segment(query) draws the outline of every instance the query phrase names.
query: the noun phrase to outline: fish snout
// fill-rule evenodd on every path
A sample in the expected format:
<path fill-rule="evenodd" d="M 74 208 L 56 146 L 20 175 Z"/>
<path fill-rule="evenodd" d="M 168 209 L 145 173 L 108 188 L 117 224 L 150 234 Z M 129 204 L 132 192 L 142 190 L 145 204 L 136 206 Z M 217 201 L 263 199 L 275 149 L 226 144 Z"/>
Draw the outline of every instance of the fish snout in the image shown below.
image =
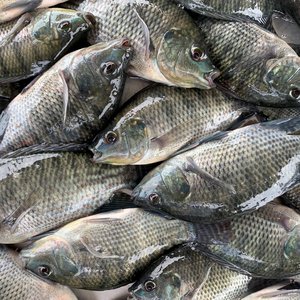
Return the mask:
<path fill-rule="evenodd" d="M 218 70 L 213 70 L 215 71 L 210 72 L 205 75 L 205 79 L 207 80 L 209 87 L 213 88 L 216 87 L 216 83 L 215 85 L 214 80 L 220 76 L 221 74 L 222 73 Z"/>

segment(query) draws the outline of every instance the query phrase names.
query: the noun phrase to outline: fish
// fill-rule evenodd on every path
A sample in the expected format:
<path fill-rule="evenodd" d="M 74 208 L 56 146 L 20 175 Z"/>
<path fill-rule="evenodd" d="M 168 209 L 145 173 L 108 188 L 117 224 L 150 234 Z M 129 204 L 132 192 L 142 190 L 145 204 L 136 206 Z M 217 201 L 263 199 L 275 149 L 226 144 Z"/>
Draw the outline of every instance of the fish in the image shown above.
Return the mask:
<path fill-rule="evenodd" d="M 116 165 L 139 164 L 149 164 L 163 161 L 187 144 L 220 130 L 225 130 L 242 122 L 249 117 L 257 117 L 258 121 L 265 119 L 259 116 L 259 110 L 254 106 L 248 103 L 228 98 L 216 89 L 209 90 L 187 89 L 158 85 L 154 85 L 133 97 L 114 119 L 107 128 L 98 135 L 91 148 L 94 154 L 94 161 Z"/>
<path fill-rule="evenodd" d="M 290 208 L 282 205 L 270 203 L 254 212 L 223 222 L 208 225 L 206 239 L 199 248 L 213 259 L 218 262 L 236 271 L 250 276 L 259 277 L 270 279 L 291 279 L 300 274 L 300 260 L 299 256 L 300 246 L 300 215 Z"/>
<path fill-rule="evenodd" d="M 42 144 L 57 144 L 84 143 L 93 139 L 97 132 L 103 128 L 118 106 L 122 93 L 126 77 L 125 71 L 132 56 L 132 49 L 128 44 L 128 39 L 121 39 L 108 42 L 96 44 L 87 48 L 80 49 L 65 56 L 12 101 L 0 117 L 1 132 L 0 137 L 0 155 L 22 148 Z"/>
<path fill-rule="evenodd" d="M 196 245 L 179 246 L 161 257 L 150 266 L 129 289 L 129 295 L 128 300 L 138 299 L 139 300 L 153 299 L 174 300 L 188 299 L 199 300 L 211 300 L 222 299 L 239 300 L 247 295 L 253 290 L 252 277 L 233 271 L 218 264 L 200 252 Z M 256 281 L 255 285 L 261 285 L 262 283 Z"/>
<path fill-rule="evenodd" d="M 139 182 L 141 175 L 140 170 L 135 167 L 114 167 L 102 165 L 96 165 L 92 163 L 90 153 L 80 152 L 50 152 L 46 153 L 24 155 L 8 158 L 0 159 L 0 244 L 14 244 L 24 242 L 35 236 L 56 228 L 82 217 L 88 216 L 105 204 L 110 202 L 115 192 L 121 189 L 131 189 Z"/>
<path fill-rule="evenodd" d="M 60 58 L 67 53 L 68 49 L 85 36 L 86 32 L 94 26 L 95 20 L 92 14 L 79 12 L 77 11 L 58 8 L 52 8 L 50 9 L 43 9 L 33 12 L 24 14 L 18 19 L 0 25 L 0 84 L 15 82 L 36 76 L 47 69 Z"/>
<path fill-rule="evenodd" d="M 73 287 L 91 290 L 103 290 L 112 289 L 132 282 L 136 278 L 137 274 L 145 269 L 149 263 L 158 258 L 167 250 L 176 245 L 195 240 L 197 238 L 196 227 L 187 222 L 174 219 L 167 219 L 160 215 L 136 208 L 132 208 L 93 215 L 73 222 L 63 227 L 54 233 L 36 241 L 22 250 L 20 254 L 26 269 L 43 278 Z"/>
<path fill-rule="evenodd" d="M 93 162 L 117 165 L 140 165 L 160 162 L 165 160 L 189 143 L 221 130 L 229 130 L 259 122 L 284 118 L 300 117 L 300 107 L 283 108 L 256 106 L 249 103 L 228 97 L 216 89 L 209 90 L 189 89 L 184 89 L 159 85 L 153 85 L 136 94 L 120 111 L 107 128 L 99 133 L 90 148 L 94 155 Z"/>
<path fill-rule="evenodd" d="M 254 22 L 262 27 L 274 32 L 281 38 L 288 42 L 286 43 L 300 45 L 300 35 L 298 32 L 300 29 L 300 0 L 287 0 L 289 1 L 281 0 L 272 0 L 242 1 L 234 0 L 225 2 L 220 0 L 176 0 L 179 4 L 188 9 L 201 15 L 222 20 L 244 22 Z"/>
<path fill-rule="evenodd" d="M 220 89 L 233 97 L 259 105 L 275 107 L 290 107 L 299 106 L 300 94 L 300 59 L 294 50 L 285 42 L 278 37 L 255 24 L 239 22 L 231 22 L 206 18 L 199 21 L 199 26 L 204 34 L 210 56 L 215 65 L 220 69 L 221 74 L 215 82 Z"/>
<path fill-rule="evenodd" d="M 31 1 L 25 0 L 1 0 L 0 3 L 0 23 L 2 23 L 10 21 L 18 17 L 27 12 L 40 8 L 45 8 L 50 6 L 54 6 L 61 3 L 68 1 L 66 0 L 29 0 Z"/>
<path fill-rule="evenodd" d="M 296 186 L 299 178 L 300 140 L 299 133 L 300 117 L 283 119 L 251 125 L 231 131 L 216 133 L 204 138 L 198 142 L 181 150 L 177 154 L 148 173 L 133 191 L 132 196 L 136 205 L 189 221 L 205 223 L 211 223 L 254 211 Z"/>
<path fill-rule="evenodd" d="M 88 34 L 88 39 L 91 44 L 101 41 L 106 41 L 122 37 L 127 37 L 132 43 L 134 50 L 134 56 L 129 67 L 128 72 L 131 76 L 140 77 L 152 81 L 174 86 L 178 86 L 186 88 L 193 88 L 209 89 L 215 87 L 214 79 L 218 77 L 220 73 L 212 63 L 206 50 L 202 35 L 192 19 L 187 13 L 170 0 L 128 0 L 124 1 L 116 0 L 100 0 L 96 1 L 88 0 L 74 2 L 79 11 L 91 12 L 96 18 L 96 27 Z M 74 1 L 70 1 L 72 6 Z M 159 27 L 157 21 L 160 20 Z"/>
<path fill-rule="evenodd" d="M 275 285 L 264 289 L 255 293 L 252 294 L 242 299 L 243 300 L 293 300 L 297 300 L 300 298 L 300 294 L 299 283 L 293 284 L 287 285 L 285 281 L 284 283 Z M 293 286 L 296 285 L 295 287 Z"/>
<path fill-rule="evenodd" d="M 56 284 L 42 280 L 33 275 L 25 270 L 23 263 L 18 255 L 19 254 L 3 245 L 0 245 L 0 296 L 1 300 L 39 300 L 43 299 L 48 300 L 76 300 L 77 298 L 69 288 Z"/>

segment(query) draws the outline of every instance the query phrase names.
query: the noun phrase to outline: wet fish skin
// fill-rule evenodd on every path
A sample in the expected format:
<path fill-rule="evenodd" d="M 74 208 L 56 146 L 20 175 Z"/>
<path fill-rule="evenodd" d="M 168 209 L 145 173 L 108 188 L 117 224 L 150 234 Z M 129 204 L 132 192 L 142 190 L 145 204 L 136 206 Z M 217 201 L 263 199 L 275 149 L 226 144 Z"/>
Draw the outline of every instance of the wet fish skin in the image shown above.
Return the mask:
<path fill-rule="evenodd" d="M 266 26 L 268 21 L 270 20 L 271 16 L 274 11 L 281 11 L 282 7 L 280 1 L 272 0 L 265 0 L 245 1 L 233 0 L 229 1 L 217 0 L 174 0 L 183 5 L 188 9 L 205 16 L 218 18 L 226 20 L 244 20 L 252 20 L 263 26 Z"/>
<path fill-rule="evenodd" d="M 299 106 L 300 76 L 299 70 L 300 66 L 300 59 L 290 46 L 273 34 L 268 32 L 254 24 L 243 22 L 230 22 L 205 18 L 199 21 L 199 25 L 205 36 L 205 40 L 211 57 L 216 66 L 220 69 L 222 75 L 218 78 L 217 83 L 224 91 L 237 98 L 260 105 L 268 106 L 287 107 Z"/>
<path fill-rule="evenodd" d="M 140 179 L 140 174 L 136 167 L 116 167 L 96 165 L 92 163 L 90 155 L 85 153 L 49 153 L 23 156 L 15 158 L 0 159 L 0 172 L 1 176 L 0 187 L 1 200 L 0 217 L 0 244 L 12 244 L 25 241 L 34 236 L 58 227 L 79 218 L 89 215 L 104 204 L 109 202 L 113 193 L 119 189 L 125 188 L 132 189 Z"/>
<path fill-rule="evenodd" d="M 100 133 L 91 149 L 94 153 L 94 161 L 99 162 L 119 165 L 134 164 L 148 164 L 165 160 L 182 147 L 188 143 L 220 130 L 225 130 L 236 121 L 240 118 L 256 113 L 257 108 L 245 102 L 229 99 L 216 89 L 207 91 L 195 89 L 183 89 L 179 88 L 155 85 L 155 86 L 148 88 L 132 98 L 128 104 L 121 110 L 109 127 Z M 113 136 L 115 139 L 108 139 Z M 263 111 L 264 107 L 259 109 Z"/>
<path fill-rule="evenodd" d="M 282 194 L 282 199 L 283 201 L 286 205 L 291 207 L 295 209 L 299 212 L 300 212 L 300 186 L 298 183 L 294 188 L 290 190 L 283 195 Z"/>
<path fill-rule="evenodd" d="M 49 300 L 76 300 L 77 298 L 69 288 L 56 284 L 42 280 L 40 280 L 25 270 L 22 262 L 17 253 L 10 249 L 2 245 L 0 247 L 0 283 L 1 287 L 0 292 L 0 298 L 3 300 L 29 300 L 27 299 L 38 300 L 42 299 Z"/>
<path fill-rule="evenodd" d="M 220 130 L 225 130 L 245 124 L 247 118 L 252 116 L 259 121 L 280 119 L 300 116 L 300 107 L 288 108 L 258 107 L 246 102 L 227 98 L 224 94 L 216 89 L 208 91 L 192 89 L 185 89 L 155 85 L 135 95 L 130 101 L 118 114 L 108 128 L 100 132 L 91 149 L 94 153 L 94 161 L 116 165 L 139 164 L 149 164 L 165 160 L 186 144 Z"/>
<path fill-rule="evenodd" d="M 0 123 L 3 129 L 2 138 L 0 145 L 0 153 L 3 154 L 24 147 L 40 144 L 83 143 L 93 139 L 97 132 L 102 129 L 119 104 L 125 81 L 125 71 L 132 56 L 132 48 L 123 44 L 127 39 L 120 39 L 104 43 L 100 43 L 74 52 L 67 55 L 43 75 L 31 86 L 12 101 L 0 119 Z"/>
<path fill-rule="evenodd" d="M 68 1 L 66 0 L 29 0 L 31 1 L 25 0 L 1 0 L 0 3 L 0 23 L 7 22 L 16 18 L 29 11 L 31 11 L 38 8 L 45 8 L 47 7 L 56 5 Z"/>
<path fill-rule="evenodd" d="M 192 245 L 181 246 L 163 256 L 151 265 L 143 274 L 133 286 L 129 288 L 130 296 L 128 299 L 137 299 L 141 300 L 152 299 L 177 300 L 184 299 L 187 295 L 195 300 L 208 300 L 223 299 L 238 300 L 247 295 L 249 289 L 248 285 L 252 278 L 249 276 L 237 273 L 218 264 L 204 255 L 197 249 L 193 246 Z M 153 290 L 149 289 L 152 283 Z"/>
<path fill-rule="evenodd" d="M 77 41 L 93 26 L 94 18 L 91 14 L 84 13 L 58 8 L 52 8 L 50 9 L 44 9 L 24 15 L 18 20 L 8 22 L 0 25 L 0 54 L 1 58 L 0 71 L 0 83 L 16 82 L 39 74 L 56 61 Z"/>
<path fill-rule="evenodd" d="M 90 32 L 89 37 L 89 42 L 94 43 L 100 41 L 106 41 L 117 38 L 124 37 L 129 38 L 132 42 L 135 54 L 128 71 L 131 75 L 141 77 L 153 81 L 169 85 L 178 86 L 189 88 L 193 87 L 205 89 L 209 89 L 215 86 L 212 81 L 220 74 L 212 64 L 206 52 L 205 46 L 202 40 L 202 34 L 187 13 L 170 0 L 152 0 L 148 1 L 140 0 L 127 1 L 113 0 L 103 0 L 97 1 L 85 0 L 80 2 L 77 10 L 88 12 L 92 12 L 95 16 L 97 21 L 95 29 Z M 159 27 L 157 22 L 158 18 L 160 21 Z M 122 20 L 122 26 L 120 26 L 120 20 Z M 78 4 L 77 0 L 74 4 Z"/>
<path fill-rule="evenodd" d="M 292 119 L 286 119 L 262 123 L 249 126 L 229 132 L 217 133 L 203 140 L 200 145 L 168 160 L 147 174 L 133 192 L 134 202 L 139 206 L 158 211 L 162 211 L 175 217 L 195 222 L 210 223 L 253 211 L 276 198 L 295 186 L 298 180 L 299 151 L 300 151 L 298 130 L 300 123 L 300 117 Z"/>
<path fill-rule="evenodd" d="M 214 228 L 207 231 L 212 240 L 203 243 L 203 250 L 213 258 L 229 267 L 249 275 L 256 277 L 275 279 L 293 278 L 300 273 L 299 244 L 300 246 L 300 215 L 290 208 L 282 205 L 275 205 L 270 203 L 251 214 L 246 214 L 240 217 L 229 220 L 226 224 L 218 223 L 209 226 Z"/>
<path fill-rule="evenodd" d="M 27 248 L 22 250 L 21 255 L 27 269 L 42 277 L 74 287 L 92 290 L 101 290 L 112 289 L 132 282 L 141 271 L 152 261 L 158 258 L 167 250 L 176 245 L 195 239 L 195 233 L 191 224 L 180 220 L 166 218 L 140 209 L 134 208 L 99 214 L 78 220 L 63 227 L 55 233 L 37 241 Z M 49 275 L 40 272 L 40 266 L 47 267 Z"/>

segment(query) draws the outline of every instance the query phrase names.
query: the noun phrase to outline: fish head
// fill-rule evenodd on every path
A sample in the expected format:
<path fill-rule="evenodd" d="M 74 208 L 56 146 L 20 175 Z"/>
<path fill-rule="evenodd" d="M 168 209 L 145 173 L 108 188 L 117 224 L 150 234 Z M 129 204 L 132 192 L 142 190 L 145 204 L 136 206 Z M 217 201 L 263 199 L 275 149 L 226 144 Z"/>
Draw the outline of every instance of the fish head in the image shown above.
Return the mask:
<path fill-rule="evenodd" d="M 145 299 L 157 300 L 161 299 L 170 300 L 182 299 L 190 290 L 188 284 L 186 283 L 178 272 L 177 267 L 177 261 L 184 260 L 184 256 L 174 256 L 171 252 L 171 254 L 161 258 L 152 265 L 140 279 L 129 288 L 129 295 L 128 300 L 131 299 L 147 300 Z"/>
<path fill-rule="evenodd" d="M 284 103 L 289 103 L 294 106 L 300 106 L 300 58 L 297 56 L 288 56 L 283 58 L 277 59 L 272 59 L 267 62 L 267 72 L 265 76 L 264 80 L 267 84 L 271 92 L 270 95 L 272 97 L 274 96 L 278 98 Z M 268 99 L 268 94 L 264 96 Z"/>
<path fill-rule="evenodd" d="M 106 130 L 97 137 L 95 142 L 91 149 L 94 154 L 93 160 L 96 162 L 120 165 L 125 165 L 138 163 L 145 155 L 149 147 L 149 141 L 146 124 L 140 118 L 130 118 L 123 120 L 121 120 L 111 129 Z"/>
<path fill-rule="evenodd" d="M 34 19 L 33 28 L 32 32 L 35 39 L 41 42 L 50 44 L 58 40 L 63 48 L 64 48 L 77 38 L 79 38 L 83 36 L 85 32 L 92 28 L 96 24 L 95 17 L 90 13 L 84 13 L 66 9 L 55 8 L 53 9 L 43 9 L 38 11 L 37 15 Z"/>
<path fill-rule="evenodd" d="M 92 105 L 92 107 L 98 110 L 100 109 L 99 113 L 104 115 L 104 114 L 111 106 L 111 104 L 117 103 L 121 97 L 126 76 L 125 72 L 133 55 L 133 50 L 128 39 L 122 38 L 106 42 L 102 42 L 81 50 L 72 58 L 72 66 L 70 69 L 71 75 L 74 81 L 75 88 L 78 92 L 78 97 L 79 101 L 85 101 Z"/>
<path fill-rule="evenodd" d="M 157 64 L 161 73 L 168 80 L 171 85 L 187 88 L 195 88 L 208 89 L 216 87 L 213 80 L 221 74 L 212 63 L 207 54 L 206 50 L 199 41 L 203 40 L 197 31 L 196 35 L 191 31 L 174 28 L 165 33 L 160 44 L 157 54 Z"/>
<path fill-rule="evenodd" d="M 299 264 L 300 262 L 300 225 L 297 225 L 288 233 L 287 238 L 284 244 L 284 254 L 285 258 L 289 260 L 292 264 Z"/>
<path fill-rule="evenodd" d="M 65 283 L 68 278 L 72 277 L 77 274 L 79 270 L 75 262 L 75 256 L 73 250 L 67 241 L 62 238 L 55 236 L 50 236 L 41 239 L 35 242 L 27 248 L 23 249 L 20 254 L 23 261 L 24 261 L 26 269 L 32 272 L 40 277 L 51 280 L 56 282 Z"/>
<path fill-rule="evenodd" d="M 185 173 L 180 166 L 170 161 L 167 161 L 147 174 L 140 183 L 133 191 L 133 198 L 136 205 L 156 211 L 162 211 L 169 212 L 175 205 L 179 206 L 187 201 L 190 194 L 190 185 Z"/>

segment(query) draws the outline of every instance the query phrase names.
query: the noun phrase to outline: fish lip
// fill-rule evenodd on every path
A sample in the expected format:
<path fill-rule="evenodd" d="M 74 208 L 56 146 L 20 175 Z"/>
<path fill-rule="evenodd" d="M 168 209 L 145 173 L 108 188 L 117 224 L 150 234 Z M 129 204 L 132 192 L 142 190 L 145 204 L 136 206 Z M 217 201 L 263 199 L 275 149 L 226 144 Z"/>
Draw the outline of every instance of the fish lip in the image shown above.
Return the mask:
<path fill-rule="evenodd" d="M 79 14 L 86 22 L 89 26 L 93 28 L 95 27 L 97 23 L 96 18 L 92 13 L 87 12 L 85 13 L 79 13 Z"/>
<path fill-rule="evenodd" d="M 208 86 L 211 88 L 215 88 L 216 86 L 215 82 L 213 81 L 221 75 L 221 72 L 218 70 L 215 71 L 213 71 L 205 75 L 204 77 L 208 83 Z"/>

